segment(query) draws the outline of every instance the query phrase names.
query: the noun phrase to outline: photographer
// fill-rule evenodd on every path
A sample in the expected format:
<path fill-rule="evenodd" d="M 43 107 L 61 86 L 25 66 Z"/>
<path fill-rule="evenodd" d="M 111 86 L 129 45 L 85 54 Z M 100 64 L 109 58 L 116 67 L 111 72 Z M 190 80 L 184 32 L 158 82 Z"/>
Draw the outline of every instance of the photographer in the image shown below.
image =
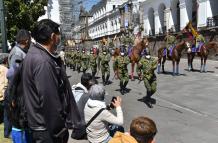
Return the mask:
<path fill-rule="evenodd" d="M 122 101 L 120 97 L 117 97 L 117 98 L 113 100 L 112 104 L 115 108 L 117 113 L 117 116 L 113 115 L 110 111 L 106 110 L 103 110 L 87 128 L 86 130 L 87 134 L 87 139 L 88 137 L 89 142 L 94 143 L 100 142 L 103 143 L 107 143 L 111 138 L 109 128 L 109 124 L 114 124 L 119 126 L 123 125 L 123 113 L 121 107 L 121 101 Z M 85 120 L 87 124 L 89 121 L 100 109 L 105 108 L 106 108 L 105 97 L 105 90 L 103 87 L 103 86 L 96 84 L 91 87 L 89 91 L 90 97 L 90 98 L 87 103 L 84 110 L 85 116 Z"/>

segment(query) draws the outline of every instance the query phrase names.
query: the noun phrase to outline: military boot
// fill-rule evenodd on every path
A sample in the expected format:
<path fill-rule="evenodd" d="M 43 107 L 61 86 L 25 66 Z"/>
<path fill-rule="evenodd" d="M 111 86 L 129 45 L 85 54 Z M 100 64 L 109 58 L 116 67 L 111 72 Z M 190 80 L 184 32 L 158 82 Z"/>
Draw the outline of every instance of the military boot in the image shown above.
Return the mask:
<path fill-rule="evenodd" d="M 107 75 L 106 78 L 106 83 L 104 84 L 109 85 L 109 79 L 110 75 Z"/>
<path fill-rule="evenodd" d="M 102 77 L 103 84 L 105 87 L 105 76 L 103 74 Z"/>
<path fill-rule="evenodd" d="M 124 93 L 128 93 L 128 89 L 126 87 L 128 83 L 128 81 L 125 81 L 123 87 Z"/>

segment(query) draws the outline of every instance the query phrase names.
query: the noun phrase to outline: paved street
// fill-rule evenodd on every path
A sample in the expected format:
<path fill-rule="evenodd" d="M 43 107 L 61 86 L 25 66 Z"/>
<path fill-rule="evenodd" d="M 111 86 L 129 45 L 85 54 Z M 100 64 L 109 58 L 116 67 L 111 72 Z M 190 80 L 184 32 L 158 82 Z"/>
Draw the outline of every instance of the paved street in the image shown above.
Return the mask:
<path fill-rule="evenodd" d="M 120 88 L 117 80 L 113 80 L 113 84 L 106 86 L 106 89 L 108 93 L 107 98 L 108 102 L 112 96 L 121 96 L 123 100 L 123 104 L 122 106 L 124 114 L 124 125 L 127 132 L 130 124 L 130 123 L 133 118 L 141 115 L 144 116 L 148 116 L 156 122 L 158 130 L 156 138 L 157 143 L 202 143 L 217 142 L 218 138 L 218 87 L 218 61 L 208 61 L 208 73 L 190 72 L 187 71 L 187 61 L 182 59 L 180 66 L 180 71 L 181 75 L 173 77 L 171 74 L 162 74 L 158 75 L 158 88 L 157 93 L 152 97 L 156 99 L 156 105 L 152 108 L 148 108 L 145 103 L 137 100 L 141 98 L 147 94 L 142 82 L 138 84 L 138 80 L 130 81 L 127 87 L 132 90 L 127 94 L 122 96 L 117 90 Z M 73 85 L 79 82 L 81 74 L 78 75 L 76 72 L 70 72 L 68 69 L 68 75 L 71 76 L 70 80 Z M 172 69 L 171 62 L 166 62 L 166 71 L 171 71 Z M 200 65 L 200 61 L 195 59 L 194 67 L 199 69 Z M 85 143 L 88 141 L 76 141 L 70 140 L 69 143 Z M 113 72 L 111 70 L 111 78 L 114 76 Z M 101 79 L 99 79 L 100 83 Z"/>

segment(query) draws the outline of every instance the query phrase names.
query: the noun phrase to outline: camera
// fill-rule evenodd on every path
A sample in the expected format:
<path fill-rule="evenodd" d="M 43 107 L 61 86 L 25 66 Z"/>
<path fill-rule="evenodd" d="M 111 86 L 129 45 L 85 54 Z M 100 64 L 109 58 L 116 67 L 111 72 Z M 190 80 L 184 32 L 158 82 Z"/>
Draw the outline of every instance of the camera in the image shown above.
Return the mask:
<path fill-rule="evenodd" d="M 110 109 L 114 109 L 115 108 L 113 104 L 111 103 L 116 101 L 115 100 L 118 98 L 114 96 L 113 95 L 111 102 L 108 106 L 107 108 Z"/>

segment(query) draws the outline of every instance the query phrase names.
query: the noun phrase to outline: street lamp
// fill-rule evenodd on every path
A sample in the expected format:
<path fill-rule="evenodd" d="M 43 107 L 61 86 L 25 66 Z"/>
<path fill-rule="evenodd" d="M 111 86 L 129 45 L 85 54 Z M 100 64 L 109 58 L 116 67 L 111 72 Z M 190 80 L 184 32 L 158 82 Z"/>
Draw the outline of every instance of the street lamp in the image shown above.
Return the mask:
<path fill-rule="evenodd" d="M 0 0 L 0 15 L 1 23 L 0 21 L 1 26 L 1 30 L 2 44 L 2 49 L 3 53 L 7 53 L 8 52 L 7 45 L 6 29 L 5 22 L 5 12 L 3 0 Z"/>

